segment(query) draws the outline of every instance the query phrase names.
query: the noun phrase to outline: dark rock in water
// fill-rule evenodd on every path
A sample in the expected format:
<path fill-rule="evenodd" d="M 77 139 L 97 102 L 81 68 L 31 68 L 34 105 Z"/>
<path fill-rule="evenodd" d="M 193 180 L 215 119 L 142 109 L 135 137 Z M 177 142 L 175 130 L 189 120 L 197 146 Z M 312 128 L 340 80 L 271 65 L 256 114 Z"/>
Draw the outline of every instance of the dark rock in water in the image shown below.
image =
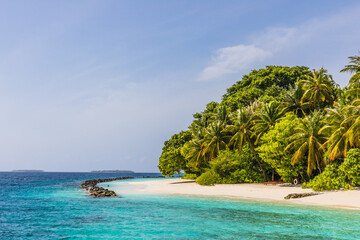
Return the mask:
<path fill-rule="evenodd" d="M 82 183 L 80 186 L 84 189 L 93 197 L 113 197 L 117 196 L 115 192 L 96 185 L 99 183 L 114 181 L 119 180 L 133 179 L 135 177 L 117 177 L 119 178 L 101 179 L 96 179 L 88 180 Z"/>
<path fill-rule="evenodd" d="M 315 192 L 311 193 L 294 193 L 290 194 L 283 198 L 286 199 L 302 198 L 305 197 L 312 196 L 322 194 L 320 193 Z"/>

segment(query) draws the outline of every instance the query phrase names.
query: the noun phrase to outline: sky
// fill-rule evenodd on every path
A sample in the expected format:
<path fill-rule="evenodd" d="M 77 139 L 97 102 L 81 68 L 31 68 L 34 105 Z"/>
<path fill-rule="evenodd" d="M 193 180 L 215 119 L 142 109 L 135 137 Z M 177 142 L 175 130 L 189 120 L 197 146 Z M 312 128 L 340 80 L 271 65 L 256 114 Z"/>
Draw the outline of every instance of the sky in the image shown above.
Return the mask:
<path fill-rule="evenodd" d="M 158 172 L 157 166 L 163 142 L 179 131 L 186 130 L 193 119 L 192 114 L 203 110 L 207 102 L 220 101 L 226 89 L 252 70 L 271 65 L 322 67 L 326 68 L 340 86 L 346 86 L 350 75 L 338 72 L 348 63 L 348 56 L 357 55 L 360 48 L 360 1 L 317 1 L 255 0 L 251 1 L 191 0 L 172 1 L 166 0 L 104 0 L 90 1 L 5 0 L 0 3 L 0 171 L 19 169 L 40 169 L 48 171 L 85 171 L 107 169 L 126 169 L 141 172 Z"/>

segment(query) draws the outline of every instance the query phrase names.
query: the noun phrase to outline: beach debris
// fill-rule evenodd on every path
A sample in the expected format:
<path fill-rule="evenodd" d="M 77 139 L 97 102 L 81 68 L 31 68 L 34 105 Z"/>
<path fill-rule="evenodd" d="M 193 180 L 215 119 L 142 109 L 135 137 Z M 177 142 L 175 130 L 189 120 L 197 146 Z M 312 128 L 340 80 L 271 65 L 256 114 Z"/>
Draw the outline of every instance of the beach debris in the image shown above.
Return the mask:
<path fill-rule="evenodd" d="M 284 197 L 284 199 L 290 199 L 301 198 L 311 196 L 322 194 L 318 192 L 313 192 L 311 193 L 292 193 Z"/>

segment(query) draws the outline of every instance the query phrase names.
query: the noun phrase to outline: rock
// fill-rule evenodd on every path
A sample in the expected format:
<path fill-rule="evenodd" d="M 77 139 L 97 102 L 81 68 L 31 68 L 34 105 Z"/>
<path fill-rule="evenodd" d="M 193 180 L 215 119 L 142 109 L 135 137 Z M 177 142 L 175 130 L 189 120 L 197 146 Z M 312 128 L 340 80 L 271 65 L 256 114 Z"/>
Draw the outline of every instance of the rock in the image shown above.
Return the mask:
<path fill-rule="evenodd" d="M 92 197 L 113 197 L 117 196 L 115 192 L 104 188 L 102 187 L 97 186 L 98 183 L 114 181 L 118 180 L 133 179 L 133 177 L 117 177 L 119 178 L 101 179 L 96 179 L 88 180 L 82 183 L 80 186 L 81 187 L 87 191 Z"/>
<path fill-rule="evenodd" d="M 286 199 L 302 198 L 305 197 L 312 196 L 321 194 L 322 193 L 315 192 L 311 193 L 294 193 L 290 194 L 283 198 Z"/>

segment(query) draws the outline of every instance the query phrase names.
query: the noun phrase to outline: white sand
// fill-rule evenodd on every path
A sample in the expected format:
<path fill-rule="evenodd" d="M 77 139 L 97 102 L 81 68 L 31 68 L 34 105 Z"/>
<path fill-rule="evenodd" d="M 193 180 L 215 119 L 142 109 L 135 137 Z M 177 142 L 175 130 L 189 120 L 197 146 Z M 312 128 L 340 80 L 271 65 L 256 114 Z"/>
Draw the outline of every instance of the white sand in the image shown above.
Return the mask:
<path fill-rule="evenodd" d="M 163 179 L 159 180 L 154 180 L 139 182 L 114 182 L 113 184 L 120 186 L 110 188 L 120 195 L 128 193 L 135 194 L 156 194 L 179 195 L 192 195 L 217 197 L 234 198 L 260 200 L 271 201 L 279 201 L 293 203 L 328 206 L 342 208 L 360 209 L 360 191 L 356 190 L 350 191 L 325 192 L 320 195 L 306 197 L 298 199 L 293 199 L 285 200 L 284 197 L 291 193 L 308 193 L 313 191 L 309 189 L 303 189 L 300 187 L 292 187 L 275 185 L 253 184 L 220 184 L 213 186 L 203 186 L 196 184 L 193 180 L 173 179 Z"/>

